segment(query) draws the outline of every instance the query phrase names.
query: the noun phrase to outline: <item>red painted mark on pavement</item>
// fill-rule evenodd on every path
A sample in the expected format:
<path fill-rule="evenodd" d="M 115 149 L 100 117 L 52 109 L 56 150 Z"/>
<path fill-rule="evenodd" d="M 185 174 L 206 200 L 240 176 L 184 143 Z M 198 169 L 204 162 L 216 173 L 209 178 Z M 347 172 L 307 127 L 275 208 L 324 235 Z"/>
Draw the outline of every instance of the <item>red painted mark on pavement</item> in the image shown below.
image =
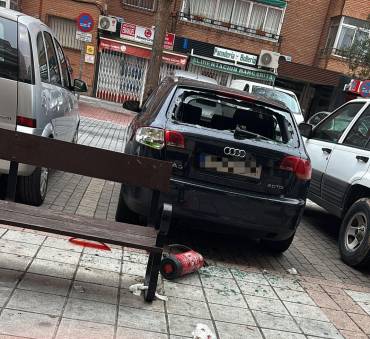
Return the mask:
<path fill-rule="evenodd" d="M 111 250 L 106 244 L 102 243 L 95 242 L 93 241 L 89 241 L 81 239 L 75 238 L 71 238 L 70 237 L 69 242 L 75 245 L 84 247 L 97 249 L 105 251 L 111 251 Z"/>

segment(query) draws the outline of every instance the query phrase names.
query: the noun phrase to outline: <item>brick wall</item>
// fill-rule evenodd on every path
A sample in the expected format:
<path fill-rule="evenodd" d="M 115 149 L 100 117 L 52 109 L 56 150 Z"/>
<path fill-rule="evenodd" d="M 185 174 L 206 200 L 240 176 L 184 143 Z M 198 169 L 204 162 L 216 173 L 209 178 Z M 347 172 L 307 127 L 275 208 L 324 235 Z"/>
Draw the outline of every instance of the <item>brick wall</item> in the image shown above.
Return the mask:
<path fill-rule="evenodd" d="M 370 14 L 370 0 L 346 0 L 345 3 L 343 11 L 343 15 L 348 16 L 354 17 L 359 19 L 366 20 Z"/>
<path fill-rule="evenodd" d="M 49 16 L 55 16 L 75 20 L 81 12 L 85 12 L 91 14 L 96 21 L 92 32 L 93 38 L 92 45 L 97 45 L 97 23 L 100 11 L 95 5 L 68 0 L 23 0 L 21 4 L 21 8 L 24 13 L 39 18 L 48 25 Z M 71 63 L 73 70 L 73 77 L 76 78 L 79 76 L 80 60 L 81 51 L 65 48 L 64 50 Z M 82 78 L 87 84 L 89 88 L 89 94 L 91 94 L 94 78 L 95 65 L 84 63 L 83 68 Z"/>

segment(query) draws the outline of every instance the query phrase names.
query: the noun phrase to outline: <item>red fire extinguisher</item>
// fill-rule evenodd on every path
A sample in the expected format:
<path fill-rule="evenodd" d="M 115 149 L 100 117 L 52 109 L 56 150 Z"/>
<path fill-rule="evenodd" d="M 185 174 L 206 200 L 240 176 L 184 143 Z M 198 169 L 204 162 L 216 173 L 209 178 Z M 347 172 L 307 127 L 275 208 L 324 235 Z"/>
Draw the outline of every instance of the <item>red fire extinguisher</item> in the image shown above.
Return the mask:
<path fill-rule="evenodd" d="M 206 266 L 205 260 L 201 254 L 194 251 L 188 247 L 183 245 L 174 244 L 168 246 L 170 250 L 168 255 L 167 255 L 162 259 L 160 267 L 160 271 L 162 275 L 165 279 L 172 280 L 184 275 L 195 272 L 204 266 Z M 179 253 L 171 253 L 176 249 Z M 184 252 L 179 252 L 180 251 L 186 251 Z"/>

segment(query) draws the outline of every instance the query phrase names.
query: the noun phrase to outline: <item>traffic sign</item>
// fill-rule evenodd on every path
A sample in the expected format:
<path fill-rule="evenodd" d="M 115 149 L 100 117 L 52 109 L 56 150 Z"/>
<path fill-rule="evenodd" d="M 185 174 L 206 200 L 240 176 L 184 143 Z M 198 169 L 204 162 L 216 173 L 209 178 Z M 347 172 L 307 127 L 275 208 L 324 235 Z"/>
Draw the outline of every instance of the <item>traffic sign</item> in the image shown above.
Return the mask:
<path fill-rule="evenodd" d="M 363 81 L 360 88 L 360 92 L 361 96 L 366 98 L 369 97 L 370 97 L 370 80 L 365 80 L 367 81 Z"/>
<path fill-rule="evenodd" d="M 83 32 L 90 32 L 93 28 L 94 24 L 94 20 L 92 16 L 90 14 L 86 13 L 82 13 L 78 16 L 77 21 L 77 29 Z"/>
<path fill-rule="evenodd" d="M 88 42 L 92 42 L 92 34 L 79 31 L 76 31 L 76 39 L 81 41 Z"/>
<path fill-rule="evenodd" d="M 86 45 L 86 54 L 93 55 L 95 54 L 95 47 L 91 45 Z"/>

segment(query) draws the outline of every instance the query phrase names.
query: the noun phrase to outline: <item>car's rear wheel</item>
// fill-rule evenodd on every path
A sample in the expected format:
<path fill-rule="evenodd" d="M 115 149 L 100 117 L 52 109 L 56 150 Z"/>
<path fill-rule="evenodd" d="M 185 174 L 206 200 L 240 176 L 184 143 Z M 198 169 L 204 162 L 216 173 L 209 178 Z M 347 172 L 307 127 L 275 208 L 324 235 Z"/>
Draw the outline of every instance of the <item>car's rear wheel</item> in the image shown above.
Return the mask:
<path fill-rule="evenodd" d="M 121 191 L 119 197 L 118 205 L 117 207 L 115 219 L 118 222 L 136 224 L 140 225 L 141 216 L 130 209 L 125 201 Z"/>
<path fill-rule="evenodd" d="M 340 231 L 339 238 L 339 247 L 342 260 L 350 266 L 365 266 L 370 264 L 370 199 L 365 198 L 357 201 L 350 207 L 343 220 Z"/>
<path fill-rule="evenodd" d="M 49 172 L 48 168 L 41 167 L 36 169 L 31 176 L 22 176 L 18 178 L 18 194 L 20 201 L 28 205 L 39 206 L 42 204 L 45 199 L 47 191 Z"/>
<path fill-rule="evenodd" d="M 293 241 L 295 233 L 291 237 L 285 240 L 276 241 L 272 240 L 264 239 L 261 240 L 262 245 L 272 252 L 280 253 L 284 252 L 289 248 Z"/>

